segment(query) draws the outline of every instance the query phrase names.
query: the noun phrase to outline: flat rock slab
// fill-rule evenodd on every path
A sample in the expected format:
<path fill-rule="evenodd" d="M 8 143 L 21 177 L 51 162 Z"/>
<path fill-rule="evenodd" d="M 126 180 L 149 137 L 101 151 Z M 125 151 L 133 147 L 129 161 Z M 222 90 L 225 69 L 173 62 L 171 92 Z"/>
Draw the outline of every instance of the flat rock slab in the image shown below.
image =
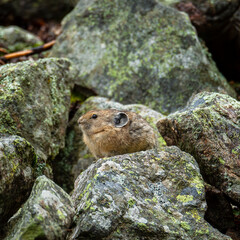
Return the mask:
<path fill-rule="evenodd" d="M 206 205 L 204 198 L 204 187 L 202 178 L 199 172 L 198 166 L 193 157 L 186 153 L 181 151 L 176 147 L 167 147 L 160 151 L 150 150 L 131 154 L 121 155 L 109 158 L 100 159 L 81 174 L 76 181 L 72 197 L 75 203 L 76 212 L 75 221 L 76 225 L 67 239 L 127 239 L 155 239 L 182 239 L 186 240 L 201 239 L 231 239 L 211 227 L 203 218 Z"/>
<path fill-rule="evenodd" d="M 160 132 L 166 141 L 168 145 L 177 145 L 180 149 L 189 153 L 194 156 L 198 163 L 202 174 L 205 181 L 214 186 L 218 189 L 223 191 L 233 202 L 240 204 L 240 102 L 226 95 L 215 93 L 204 92 L 195 96 L 188 104 L 186 108 L 167 117 L 160 120 L 157 125 Z"/>
<path fill-rule="evenodd" d="M 93 90 L 100 96 L 108 97 L 122 103 L 141 103 L 162 113 L 168 113 L 184 106 L 192 94 L 203 90 L 221 92 L 235 96 L 234 92 L 217 69 L 206 50 L 201 45 L 194 28 L 191 24 L 186 14 L 182 13 L 155 0 L 143 1 L 137 1 L 117 0 L 113 1 L 105 0 L 101 1 L 93 0 L 80 0 L 74 10 L 63 19 L 63 31 L 52 50 L 51 56 L 60 57 L 67 57 L 75 63 L 78 75 L 75 83 Z"/>

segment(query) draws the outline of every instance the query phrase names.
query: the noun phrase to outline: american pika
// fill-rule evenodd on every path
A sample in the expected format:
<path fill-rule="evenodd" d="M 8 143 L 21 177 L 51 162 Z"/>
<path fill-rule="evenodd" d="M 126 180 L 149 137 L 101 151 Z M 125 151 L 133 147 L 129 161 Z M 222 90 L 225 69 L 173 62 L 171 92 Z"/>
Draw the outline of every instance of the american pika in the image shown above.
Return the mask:
<path fill-rule="evenodd" d="M 93 110 L 88 112 L 79 118 L 78 122 L 80 126 L 83 133 L 83 139 L 85 143 L 93 155 L 97 158 L 107 157 L 140 151 L 150 149 L 155 147 L 157 142 L 155 133 L 151 126 L 140 116 L 134 112 L 124 111 L 120 111 L 113 109 L 108 109 L 106 110 Z"/>

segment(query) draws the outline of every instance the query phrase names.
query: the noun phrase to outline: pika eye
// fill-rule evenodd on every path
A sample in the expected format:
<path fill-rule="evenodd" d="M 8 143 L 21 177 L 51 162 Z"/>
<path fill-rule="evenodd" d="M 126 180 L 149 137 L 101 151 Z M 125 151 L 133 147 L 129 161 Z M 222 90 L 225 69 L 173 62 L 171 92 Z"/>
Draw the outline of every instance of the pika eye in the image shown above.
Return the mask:
<path fill-rule="evenodd" d="M 91 117 L 91 119 L 96 119 L 98 116 L 95 114 L 94 113 Z"/>

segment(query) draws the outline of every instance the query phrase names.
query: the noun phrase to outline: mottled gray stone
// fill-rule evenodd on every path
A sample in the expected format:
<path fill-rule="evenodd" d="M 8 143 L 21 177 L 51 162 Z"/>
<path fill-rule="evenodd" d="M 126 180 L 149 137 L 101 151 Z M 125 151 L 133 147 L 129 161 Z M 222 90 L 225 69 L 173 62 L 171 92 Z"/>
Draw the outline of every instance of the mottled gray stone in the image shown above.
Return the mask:
<path fill-rule="evenodd" d="M 12 135 L 18 135 L 27 139 L 33 146 L 38 156 L 45 160 L 56 156 L 59 151 L 64 145 L 65 130 L 67 126 L 72 82 L 73 73 L 71 71 L 71 63 L 66 59 L 49 58 L 36 61 L 37 62 L 29 61 L 22 62 L 15 64 L 7 64 L 0 67 L 0 133 Z"/>
<path fill-rule="evenodd" d="M 203 240 L 216 239 L 231 239 L 211 227 L 203 218 L 206 205 L 204 198 L 204 185 L 196 162 L 193 157 L 188 154 L 181 151 L 176 147 L 166 147 L 161 151 L 151 150 L 101 159 L 94 163 L 77 178 L 72 196 L 75 203 L 76 211 L 76 215 L 74 221 L 76 225 L 67 239 L 126 239 L 159 239 L 181 239 L 188 240 L 199 239 Z"/>
<path fill-rule="evenodd" d="M 10 222 L 13 226 L 5 240 L 29 240 L 40 239 L 55 240 L 57 239 L 62 240 L 66 239 L 67 230 L 71 224 L 72 218 L 74 214 L 74 209 L 71 197 L 58 186 L 53 182 L 46 177 L 42 176 L 37 178 L 32 190 L 31 194 L 28 200 L 18 212 L 11 218 Z"/>
<path fill-rule="evenodd" d="M 197 35 L 186 14 L 182 13 L 155 0 L 139 1 L 116 0 L 112 1 L 80 0 L 74 10 L 63 19 L 63 33 L 59 36 L 50 56 L 67 57 L 75 63 L 78 75 L 76 79 L 77 84 L 95 91 L 98 95 L 111 98 L 122 103 L 141 103 L 162 113 L 168 113 L 184 106 L 192 94 L 203 90 L 221 92 L 235 96 L 234 92 L 216 67 L 206 50 L 202 47 Z"/>
<path fill-rule="evenodd" d="M 181 149 L 189 153 L 194 156 L 198 163 L 202 174 L 206 182 L 214 186 L 225 193 L 234 202 L 240 205 L 240 117 L 240 102 L 224 94 L 203 92 L 193 97 L 184 109 L 160 120 L 157 125 L 160 132 L 166 141 L 168 145 L 176 145 Z"/>

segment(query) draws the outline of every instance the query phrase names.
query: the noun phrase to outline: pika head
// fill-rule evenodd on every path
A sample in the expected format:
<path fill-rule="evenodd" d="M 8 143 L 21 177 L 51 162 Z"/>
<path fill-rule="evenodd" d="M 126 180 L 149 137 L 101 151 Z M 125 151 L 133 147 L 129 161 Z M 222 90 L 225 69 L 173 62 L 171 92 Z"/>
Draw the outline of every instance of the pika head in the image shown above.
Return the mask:
<path fill-rule="evenodd" d="M 156 145 L 156 137 L 153 130 L 147 122 L 137 114 L 133 112 L 123 111 L 119 111 L 115 109 L 108 109 L 106 110 L 93 110 L 88 112 L 79 118 L 78 122 L 80 126 L 83 133 L 83 139 L 85 143 L 89 149 L 96 158 L 107 157 L 122 154 L 135 152 L 144 150 L 152 148 Z"/>

